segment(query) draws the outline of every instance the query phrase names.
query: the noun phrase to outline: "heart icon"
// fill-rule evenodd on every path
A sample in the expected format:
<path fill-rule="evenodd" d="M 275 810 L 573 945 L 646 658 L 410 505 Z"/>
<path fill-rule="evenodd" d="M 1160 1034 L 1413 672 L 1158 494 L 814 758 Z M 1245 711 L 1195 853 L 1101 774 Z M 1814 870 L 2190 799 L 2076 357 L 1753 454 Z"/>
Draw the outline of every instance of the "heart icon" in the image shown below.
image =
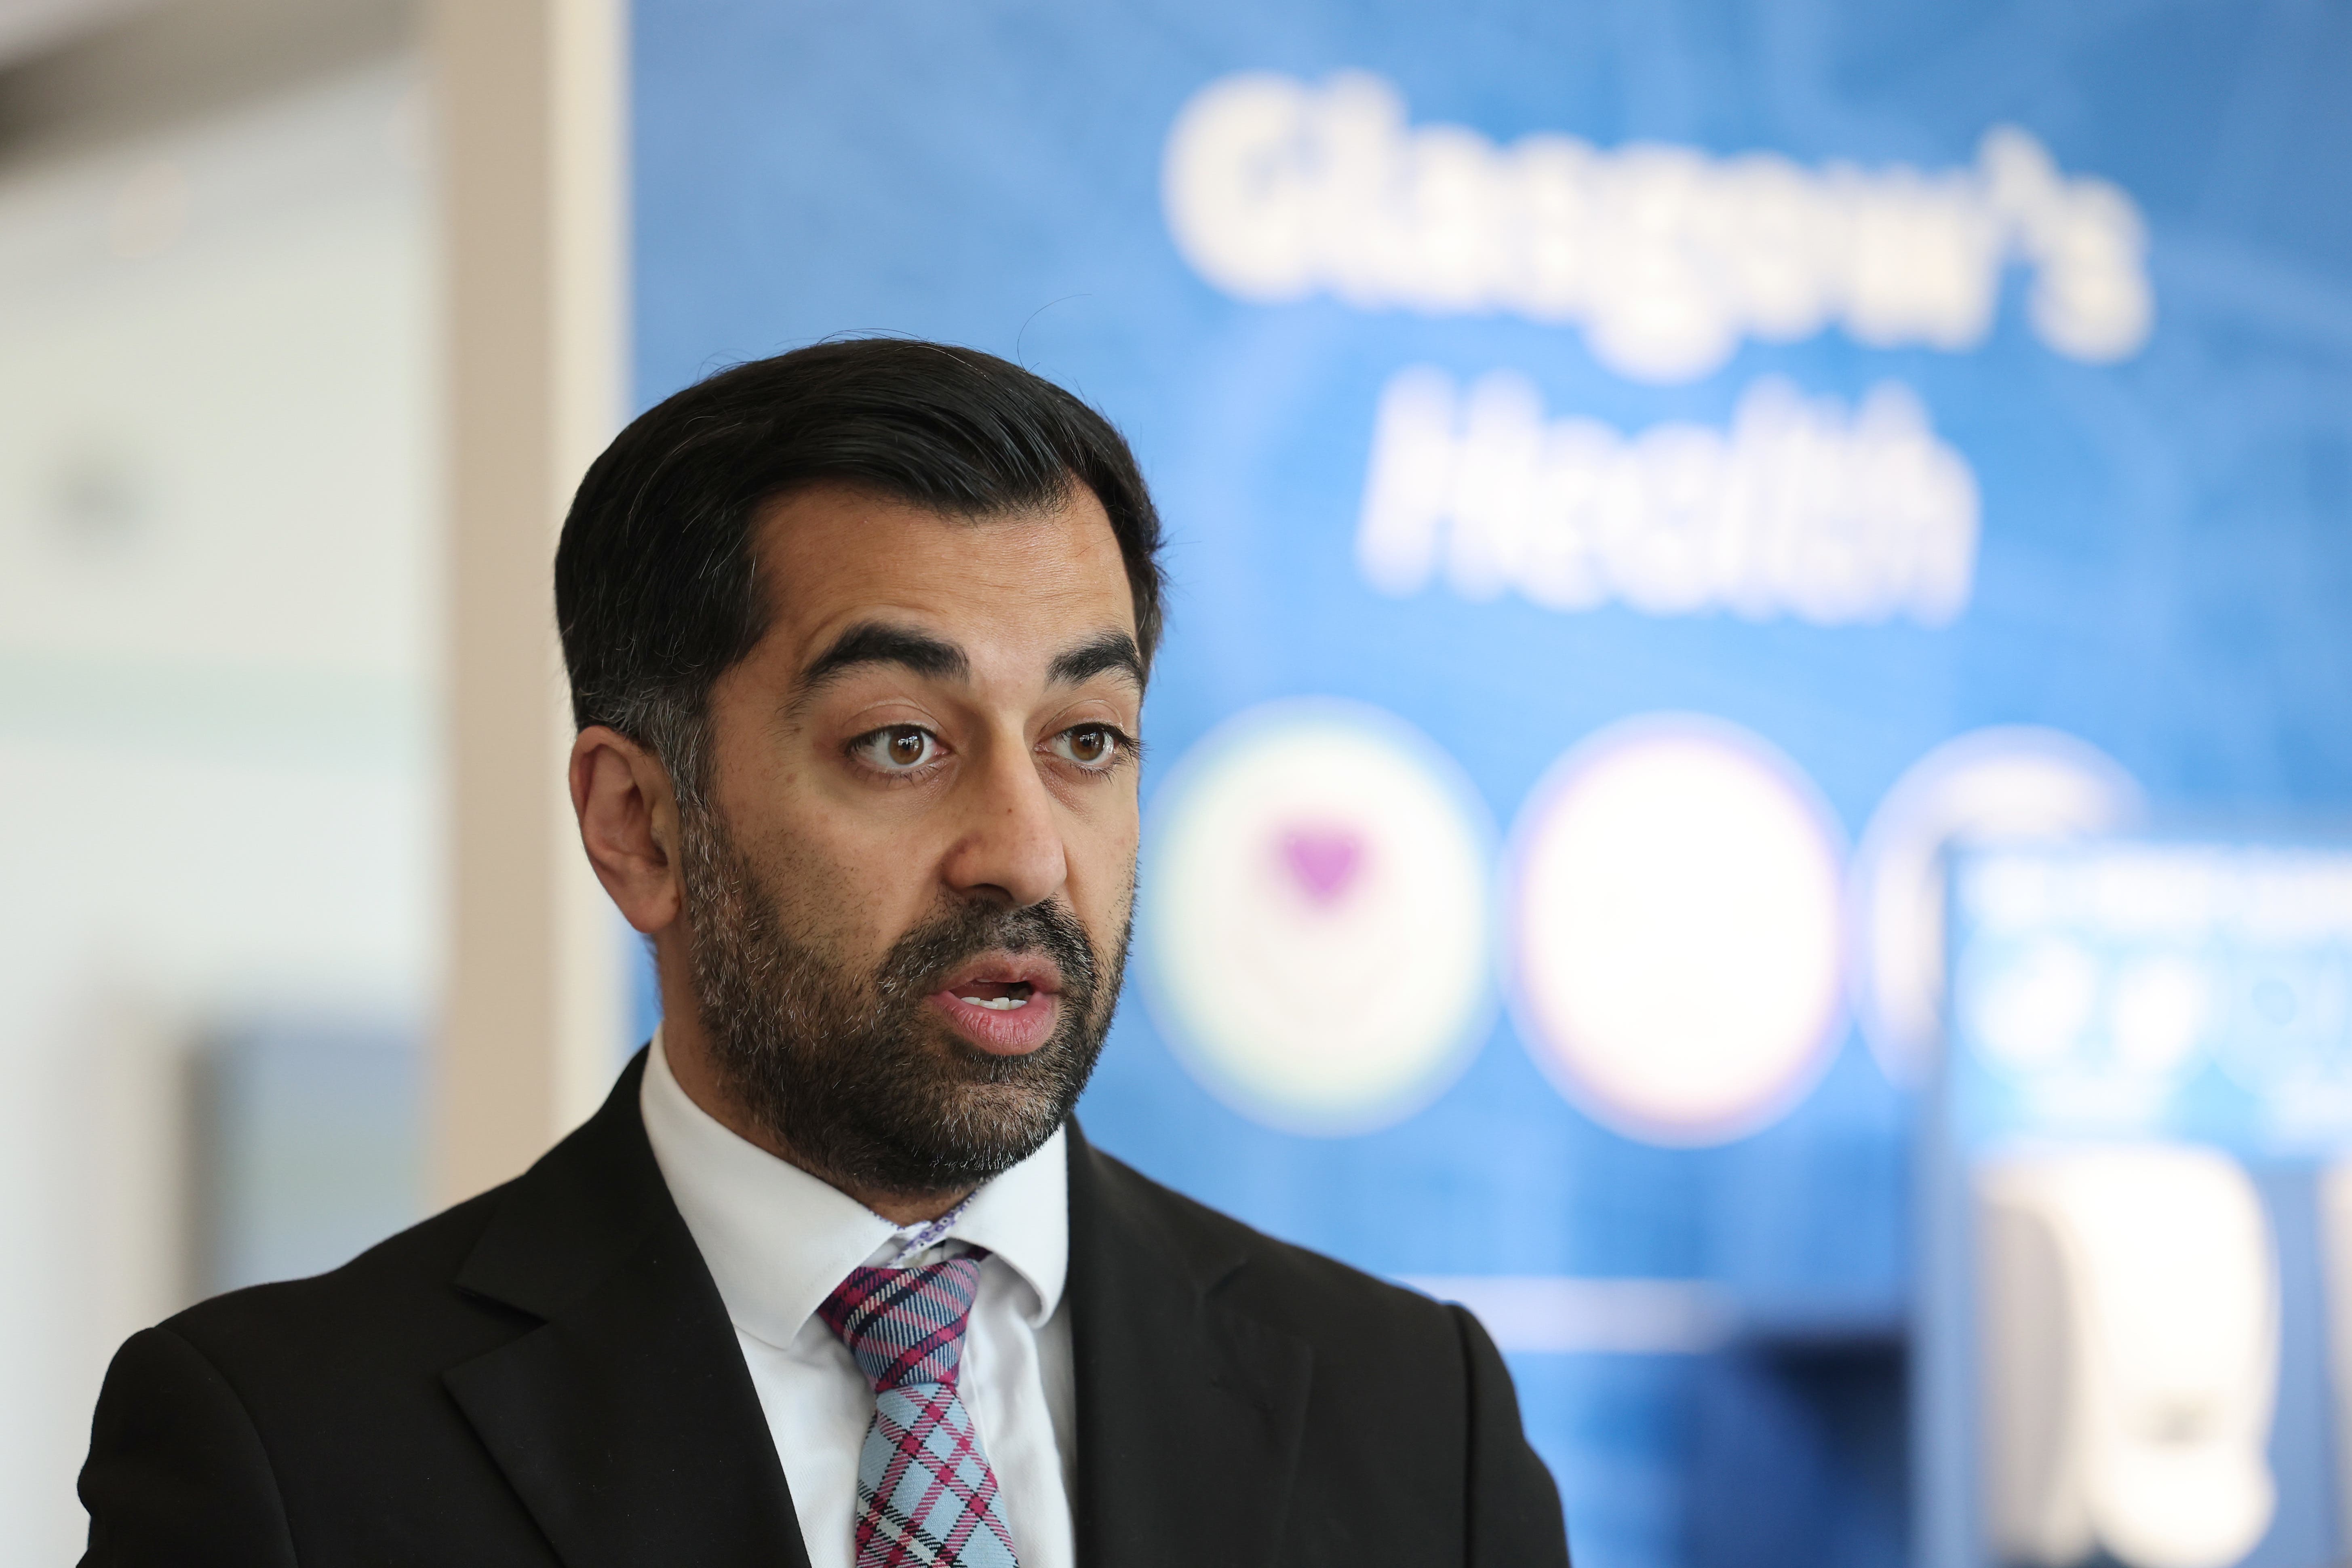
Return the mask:
<path fill-rule="evenodd" d="M 1284 829 L 1278 837 L 1279 858 L 1299 889 L 1313 905 L 1327 910 L 1345 897 L 1362 868 L 1366 848 L 1364 836 L 1353 829 L 1329 825 L 1300 825 Z"/>

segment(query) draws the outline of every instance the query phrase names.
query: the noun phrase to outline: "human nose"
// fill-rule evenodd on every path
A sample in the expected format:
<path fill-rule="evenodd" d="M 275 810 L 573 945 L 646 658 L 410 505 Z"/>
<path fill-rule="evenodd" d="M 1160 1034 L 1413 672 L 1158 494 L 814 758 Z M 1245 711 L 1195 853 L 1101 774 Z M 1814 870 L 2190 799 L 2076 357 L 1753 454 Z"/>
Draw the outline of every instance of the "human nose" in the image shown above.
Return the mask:
<path fill-rule="evenodd" d="M 958 892 L 998 897 L 1016 908 L 1045 902 L 1061 889 L 1066 879 L 1066 859 L 1056 805 L 1024 742 L 1014 737 L 990 745 L 983 766 L 966 773 L 965 825 L 943 868 L 946 879 Z"/>

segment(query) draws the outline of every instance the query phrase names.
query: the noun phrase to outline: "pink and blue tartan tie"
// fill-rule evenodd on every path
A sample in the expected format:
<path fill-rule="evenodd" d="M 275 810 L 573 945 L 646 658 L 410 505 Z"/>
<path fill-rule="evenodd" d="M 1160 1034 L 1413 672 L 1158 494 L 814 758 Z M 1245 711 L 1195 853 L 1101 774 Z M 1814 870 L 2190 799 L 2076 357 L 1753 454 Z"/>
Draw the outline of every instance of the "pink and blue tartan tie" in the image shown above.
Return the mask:
<path fill-rule="evenodd" d="M 860 1453 L 854 1540 L 856 1568 L 1018 1568 L 998 1497 L 998 1485 L 957 1386 L 963 1338 L 981 1272 L 979 1257 L 964 1257 L 916 1268 L 856 1268 L 819 1308 L 819 1314 L 846 1346 L 875 1390 L 876 1409 Z"/>

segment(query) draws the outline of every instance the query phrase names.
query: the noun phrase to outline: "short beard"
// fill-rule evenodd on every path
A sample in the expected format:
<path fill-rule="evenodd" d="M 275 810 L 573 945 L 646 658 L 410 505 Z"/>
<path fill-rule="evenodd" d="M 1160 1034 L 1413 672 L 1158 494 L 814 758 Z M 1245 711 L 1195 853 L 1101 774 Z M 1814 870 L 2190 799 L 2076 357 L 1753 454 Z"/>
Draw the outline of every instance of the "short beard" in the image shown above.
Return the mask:
<path fill-rule="evenodd" d="M 1057 901 L 1019 908 L 972 900 L 952 905 L 903 934 L 870 973 L 859 973 L 790 926 L 785 910 L 709 805 L 681 805 L 681 858 L 694 993 L 717 1076 L 737 1108 L 803 1166 L 843 1190 L 909 1198 L 971 1189 L 1032 1155 L 1067 1121 L 1098 1059 L 1119 989 L 1131 925 L 1132 881 L 1113 946 L 1098 955 L 1075 914 Z M 1024 1056 L 996 1057 L 960 1038 L 927 1002 L 971 958 L 995 950 L 1048 955 L 1060 969 L 1059 1016 L 1048 1040 Z"/>

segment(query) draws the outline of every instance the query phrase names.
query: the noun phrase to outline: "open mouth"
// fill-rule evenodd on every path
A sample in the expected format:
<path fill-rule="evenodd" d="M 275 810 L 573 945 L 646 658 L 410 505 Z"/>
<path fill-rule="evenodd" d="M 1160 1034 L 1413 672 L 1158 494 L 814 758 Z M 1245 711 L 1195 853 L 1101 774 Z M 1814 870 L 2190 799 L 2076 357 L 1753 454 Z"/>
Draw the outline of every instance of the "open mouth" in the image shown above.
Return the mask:
<path fill-rule="evenodd" d="M 972 1005 L 1000 1012 L 1009 1012 L 1026 1006 L 1035 992 L 1034 986 L 1027 982 L 977 982 L 964 984 L 949 988 L 961 1000 Z"/>
<path fill-rule="evenodd" d="M 932 994 L 931 999 L 964 1037 L 993 1054 L 1024 1054 L 1043 1044 L 1050 1035 L 1058 1014 L 1060 974 L 1053 962 L 1045 956 L 998 955 L 975 963 Z"/>

